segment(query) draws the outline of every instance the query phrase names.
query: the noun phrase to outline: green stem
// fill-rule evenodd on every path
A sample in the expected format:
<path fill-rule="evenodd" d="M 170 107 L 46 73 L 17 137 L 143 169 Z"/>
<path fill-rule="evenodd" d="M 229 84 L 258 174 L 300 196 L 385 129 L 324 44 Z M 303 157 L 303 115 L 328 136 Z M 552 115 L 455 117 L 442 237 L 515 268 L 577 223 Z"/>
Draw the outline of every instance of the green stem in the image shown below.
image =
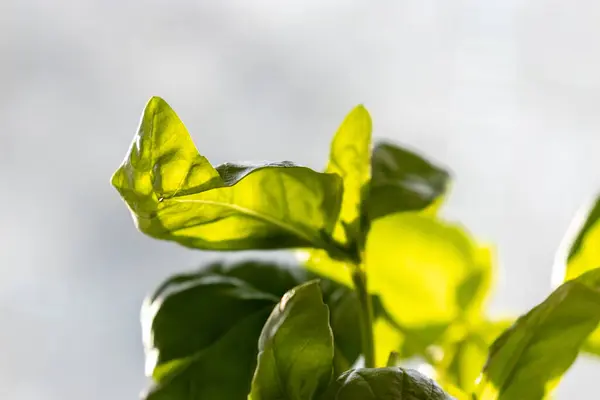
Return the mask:
<path fill-rule="evenodd" d="M 355 267 L 352 276 L 358 298 L 360 305 L 360 321 L 361 327 L 362 349 L 366 368 L 372 368 L 376 367 L 375 362 L 375 347 L 373 329 L 373 315 L 371 297 L 368 292 L 367 287 L 367 279 L 366 275 L 362 269 L 358 267 Z"/>

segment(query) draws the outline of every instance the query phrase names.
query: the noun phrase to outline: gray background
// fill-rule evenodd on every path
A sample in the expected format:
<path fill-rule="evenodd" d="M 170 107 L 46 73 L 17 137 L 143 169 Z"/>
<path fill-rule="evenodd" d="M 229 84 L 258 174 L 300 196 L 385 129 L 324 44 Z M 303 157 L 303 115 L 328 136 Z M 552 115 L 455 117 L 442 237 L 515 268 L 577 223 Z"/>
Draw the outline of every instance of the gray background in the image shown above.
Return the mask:
<path fill-rule="evenodd" d="M 456 180 L 445 215 L 464 221 L 477 236 L 498 243 L 502 270 L 493 305 L 494 312 L 525 311 L 548 294 L 554 251 L 578 206 L 599 189 L 600 101 L 600 1 L 524 1 L 266 1 L 209 2 L 195 1 L 93 1 L 1 0 L 0 5 L 0 247 L 0 398 L 15 400 L 135 399 L 145 382 L 137 312 L 144 295 L 169 273 L 193 266 L 210 256 L 146 238 L 135 230 L 126 208 L 108 182 L 132 140 L 143 105 L 152 94 L 165 97 L 185 121 L 200 150 L 215 164 L 229 160 L 293 160 L 319 169 L 325 164 L 330 137 L 345 114 L 357 103 L 365 103 L 374 117 L 376 135 L 408 144 L 455 171 Z M 600 372 L 600 362 L 580 360 L 558 390 L 558 399 L 587 398 Z"/>

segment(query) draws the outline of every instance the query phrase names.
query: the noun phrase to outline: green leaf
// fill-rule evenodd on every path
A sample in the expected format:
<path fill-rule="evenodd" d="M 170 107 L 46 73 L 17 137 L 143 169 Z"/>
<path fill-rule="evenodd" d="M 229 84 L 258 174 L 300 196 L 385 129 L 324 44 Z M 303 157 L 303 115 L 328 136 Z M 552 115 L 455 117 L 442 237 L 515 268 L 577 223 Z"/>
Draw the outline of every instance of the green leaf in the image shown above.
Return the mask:
<path fill-rule="evenodd" d="M 556 284 L 575 278 L 583 273 L 592 269 L 600 267 L 600 195 L 592 203 L 582 208 L 570 226 L 569 231 L 561 244 L 561 249 L 558 253 L 554 271 Z"/>
<path fill-rule="evenodd" d="M 178 360 L 172 363 L 174 371 L 167 375 L 147 393 L 146 400 L 179 400 L 218 399 L 245 400 L 250 389 L 250 382 L 256 361 L 257 348 L 256 340 L 269 313 L 267 308 L 244 318 L 213 345 L 205 350 L 182 360 Z"/>
<path fill-rule="evenodd" d="M 556 285 L 568 280 L 573 279 L 585 272 L 595 268 L 600 267 L 600 196 L 597 196 L 591 203 L 581 208 L 571 225 L 568 232 L 562 242 L 561 247 L 557 255 L 553 271 L 553 283 Z M 583 347 L 583 351 L 596 355 L 600 355 L 600 329 L 597 329 L 588 339 Z"/>
<path fill-rule="evenodd" d="M 175 241 L 188 247 L 211 250 L 233 250 L 305 247 L 331 248 L 331 240 L 326 239 L 333 231 L 341 205 L 342 193 L 342 179 L 335 174 L 324 174 L 286 162 L 250 165 L 226 164 L 213 168 L 206 158 L 198 153 L 183 123 L 164 100 L 154 96 L 147 104 L 137 134 L 123 163 L 112 177 L 112 183 L 129 207 L 138 228 L 144 233 L 154 238 Z"/>
<path fill-rule="evenodd" d="M 338 174 L 343 180 L 344 191 L 341 209 L 334 233 L 334 239 L 346 246 L 346 251 L 351 259 L 355 258 L 358 262 L 357 247 L 358 241 L 362 238 L 360 214 L 362 201 L 362 193 L 370 178 L 371 137 L 372 123 L 368 111 L 362 106 L 357 106 L 348 114 L 336 133 L 331 145 L 330 159 L 325 172 Z M 327 251 L 315 249 L 298 251 L 298 255 L 305 266 L 311 271 L 352 288 L 351 274 L 349 267 L 348 260 L 337 260 L 331 257 Z"/>
<path fill-rule="evenodd" d="M 370 176 L 371 141 L 372 123 L 369 112 L 360 104 L 352 110 L 346 117 L 337 131 L 331 144 L 330 159 L 326 171 L 341 176 L 343 180 L 344 192 L 339 220 L 334 233 L 334 238 L 343 243 L 358 239 L 361 201 L 361 193 L 364 185 L 368 183 Z M 353 237 L 347 238 L 346 228 L 351 229 Z"/>
<path fill-rule="evenodd" d="M 432 380 L 414 370 L 395 367 L 385 368 L 363 368 L 350 370 L 340 376 L 330 387 L 322 400 L 451 400 L 452 398 L 447 394 Z"/>
<path fill-rule="evenodd" d="M 480 318 L 488 294 L 491 271 L 491 254 L 489 249 L 477 245 L 461 227 L 446 223 L 430 215 L 409 212 L 392 214 L 374 221 L 367 239 L 365 254 L 365 261 L 371 290 L 380 296 L 385 308 L 398 324 L 408 329 L 412 329 L 449 324 L 458 319 Z"/>
<path fill-rule="evenodd" d="M 381 142 L 374 147 L 372 158 L 372 175 L 364 208 L 367 218 L 371 221 L 389 214 L 405 211 L 416 211 L 438 206 L 442 198 L 446 193 L 450 184 L 450 175 L 447 171 L 425 159 L 416 153 L 387 142 Z"/>
<path fill-rule="evenodd" d="M 218 274 L 237 278 L 249 284 L 262 292 L 268 293 L 281 298 L 286 292 L 303 283 L 316 279 L 320 279 L 320 285 L 323 295 L 323 299 L 330 311 L 330 323 L 335 343 L 335 355 L 336 371 L 338 375 L 353 365 L 361 353 L 361 337 L 358 312 L 359 306 L 357 296 L 353 290 L 311 273 L 298 266 L 292 266 L 281 264 L 275 264 L 262 261 L 249 261 L 229 265 L 221 264 L 214 264 L 203 270 L 207 273 Z"/>
<path fill-rule="evenodd" d="M 546 300 L 518 319 L 514 325 L 500 336 L 493 344 L 478 389 L 480 400 L 497 399 L 507 400 L 520 398 L 525 399 L 541 399 L 552 391 L 566 371 L 575 360 L 587 336 L 598 327 L 600 320 L 600 268 L 587 272 L 575 279 L 565 283 L 553 292 Z"/>
<path fill-rule="evenodd" d="M 148 396 L 148 400 L 177 400 L 203 398 L 245 398 L 249 390 L 257 353 L 257 338 L 270 311 L 278 299 L 270 294 L 262 293 L 238 279 L 210 274 L 199 275 L 189 274 L 172 277 L 146 302 L 142 310 L 142 324 L 146 356 L 146 371 L 157 383 Z"/>
<path fill-rule="evenodd" d="M 259 350 L 258 363 L 252 383 L 251 396 L 253 400 L 294 399 L 311 399 L 327 386 L 332 376 L 334 351 L 333 337 L 329 325 L 329 314 L 327 306 L 323 303 L 318 281 L 313 281 L 294 288 L 286 294 L 272 312 L 264 327 L 259 340 Z"/>
<path fill-rule="evenodd" d="M 483 321 L 471 327 L 469 332 L 454 342 L 442 344 L 443 352 L 444 355 L 442 365 L 438 365 L 438 369 L 442 371 L 442 377 L 439 381 L 444 387 L 451 385 L 467 393 L 472 392 L 476 385 L 476 380 L 484 366 L 487 358 L 489 347 L 499 335 L 513 324 L 514 319 L 504 319 L 492 321 Z"/>

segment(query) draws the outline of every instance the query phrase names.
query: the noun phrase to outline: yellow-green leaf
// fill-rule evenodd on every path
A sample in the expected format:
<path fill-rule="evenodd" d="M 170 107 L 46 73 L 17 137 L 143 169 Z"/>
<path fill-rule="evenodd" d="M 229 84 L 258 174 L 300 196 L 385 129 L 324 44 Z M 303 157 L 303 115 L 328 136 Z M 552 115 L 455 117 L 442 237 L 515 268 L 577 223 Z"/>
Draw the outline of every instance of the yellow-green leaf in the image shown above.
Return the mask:
<path fill-rule="evenodd" d="M 562 243 L 556 258 L 553 273 L 553 284 L 556 285 L 574 278 L 589 270 L 600 267 L 600 196 L 597 196 L 591 203 L 582 207 L 574 219 Z M 600 329 L 597 329 L 587 340 L 583 347 L 583 351 L 596 355 L 600 355 Z"/>
<path fill-rule="evenodd" d="M 155 238 L 174 241 L 189 247 L 213 250 L 267 249 L 293 247 L 330 247 L 328 236 L 333 232 L 341 204 L 343 190 L 341 178 L 335 174 L 320 173 L 288 162 L 242 165 L 229 163 L 213 168 L 206 158 L 199 154 L 181 120 L 164 100 L 154 96 L 148 103 L 144 111 L 137 134 L 124 161 L 112 178 L 112 183 L 130 208 L 137 227 L 144 233 Z"/>
<path fill-rule="evenodd" d="M 339 220 L 333 236 L 340 242 L 345 243 L 353 239 L 357 239 L 358 232 L 351 229 L 358 229 L 360 215 L 361 195 L 364 185 L 370 180 L 370 170 L 372 121 L 368 111 L 360 104 L 348 114 L 337 131 L 331 145 L 330 158 L 325 172 L 338 174 L 343 179 L 344 193 Z M 348 238 L 346 232 L 348 228 L 355 237 Z"/>
<path fill-rule="evenodd" d="M 367 238 L 365 254 L 366 267 L 371 289 L 380 296 L 385 307 L 390 314 L 400 325 L 410 329 L 415 328 L 448 324 L 459 318 L 479 318 L 488 292 L 491 270 L 490 250 L 477 245 L 461 227 L 446 223 L 430 215 L 409 212 L 392 214 L 375 220 Z"/>
<path fill-rule="evenodd" d="M 541 399 L 550 394 L 563 375 L 575 360 L 585 340 L 592 331 L 597 328 L 600 321 L 600 268 L 587 272 L 575 279 L 565 283 L 553 292 L 546 300 L 518 319 L 514 325 L 503 333 L 493 344 L 477 390 L 479 400 Z"/>

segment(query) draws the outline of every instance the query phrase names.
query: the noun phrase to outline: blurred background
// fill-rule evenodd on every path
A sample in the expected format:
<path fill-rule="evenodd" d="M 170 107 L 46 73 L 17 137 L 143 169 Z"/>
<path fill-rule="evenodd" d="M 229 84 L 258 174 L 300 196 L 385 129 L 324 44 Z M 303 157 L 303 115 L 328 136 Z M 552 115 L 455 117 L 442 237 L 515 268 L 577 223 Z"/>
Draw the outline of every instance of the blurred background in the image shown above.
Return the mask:
<path fill-rule="evenodd" d="M 149 239 L 136 231 L 128 211 L 108 181 L 126 153 L 146 101 L 154 94 L 166 98 L 187 125 L 200 151 L 213 162 L 257 160 L 291 160 L 319 169 L 326 164 L 330 137 L 353 105 L 364 103 L 373 115 L 376 137 L 387 137 L 418 150 L 454 171 L 455 183 L 444 214 L 461 221 L 481 239 L 497 243 L 502 267 L 492 309 L 494 313 L 524 312 L 549 294 L 554 253 L 577 208 L 600 188 L 600 113 L 596 110 L 600 101 L 600 3 L 596 1 L 521 0 L 485 1 L 466 0 L 322 1 L 131 1 L 3 0 L 0 6 L 0 179 L 4 192 L 0 201 L 0 398 L 10 400 L 76 400 L 135 399 L 145 384 L 138 311 L 144 296 L 168 274 L 197 266 L 200 262 L 216 256 Z M 600 360 L 579 360 L 558 389 L 558 399 L 584 398 L 591 393 L 600 374 Z"/>

